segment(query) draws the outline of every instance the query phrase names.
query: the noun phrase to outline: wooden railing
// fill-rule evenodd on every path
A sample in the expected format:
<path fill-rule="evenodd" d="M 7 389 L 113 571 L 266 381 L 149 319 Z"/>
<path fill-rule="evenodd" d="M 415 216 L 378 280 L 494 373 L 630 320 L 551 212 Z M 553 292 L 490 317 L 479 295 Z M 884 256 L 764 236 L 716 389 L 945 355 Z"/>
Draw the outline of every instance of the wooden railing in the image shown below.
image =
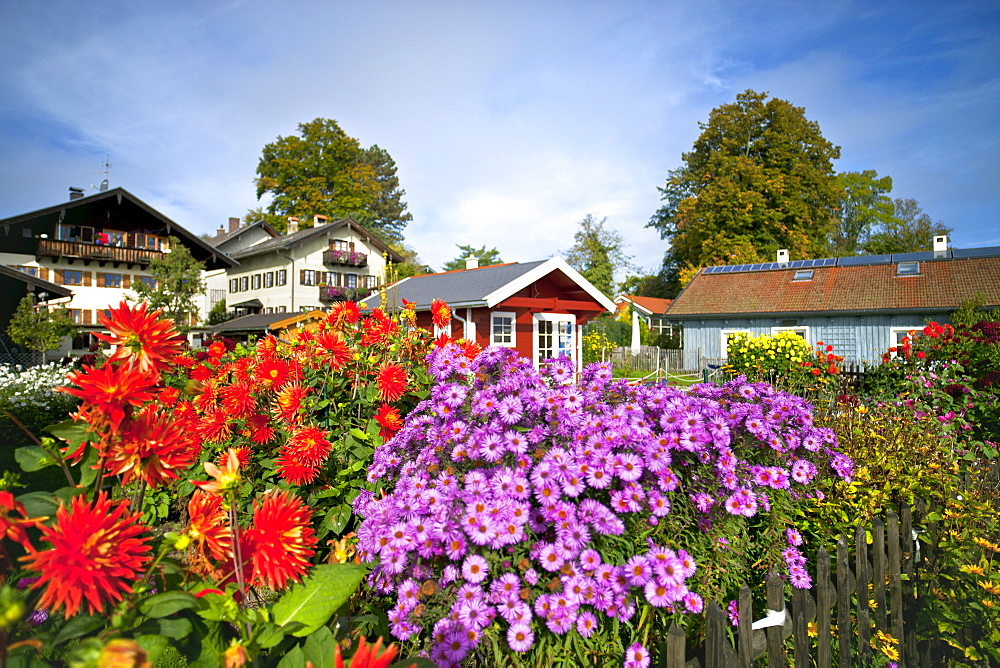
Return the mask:
<path fill-rule="evenodd" d="M 112 262 L 143 265 L 148 265 L 154 258 L 162 257 L 162 252 L 153 249 L 131 248 L 77 242 L 41 239 L 38 246 L 37 255 L 59 258 L 78 258 L 86 260 L 108 261 Z"/>
<path fill-rule="evenodd" d="M 367 254 L 353 251 L 329 249 L 323 252 L 323 263 L 331 265 L 343 265 L 357 267 L 362 267 L 367 265 Z"/>

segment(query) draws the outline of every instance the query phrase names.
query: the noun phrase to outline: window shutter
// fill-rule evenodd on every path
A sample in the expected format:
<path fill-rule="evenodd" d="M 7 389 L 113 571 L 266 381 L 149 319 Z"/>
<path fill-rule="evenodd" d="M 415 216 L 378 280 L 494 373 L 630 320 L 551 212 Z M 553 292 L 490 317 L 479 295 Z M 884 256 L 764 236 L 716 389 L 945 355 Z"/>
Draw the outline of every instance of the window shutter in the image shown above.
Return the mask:
<path fill-rule="evenodd" d="M 90 309 L 82 309 L 82 316 L 83 324 L 87 325 L 92 324 L 92 315 L 93 311 Z"/>
<path fill-rule="evenodd" d="M 64 283 L 63 271 L 59 269 L 53 269 L 54 279 L 54 283 L 58 284 L 63 285 Z"/>
<path fill-rule="evenodd" d="M 96 275 L 96 287 L 106 287 L 106 274 L 99 271 Z"/>
<path fill-rule="evenodd" d="M 305 286 L 306 282 L 306 270 L 302 269 L 300 271 L 300 284 Z"/>
<path fill-rule="evenodd" d="M 88 287 L 92 286 L 92 272 L 88 271 L 82 271 L 82 285 Z"/>
<path fill-rule="evenodd" d="M 48 269 L 44 267 L 40 267 L 39 270 L 39 277 L 43 280 L 48 280 L 48 279 L 49 273 L 48 275 L 49 270 Z"/>
<path fill-rule="evenodd" d="M 122 274 L 122 286 L 125 290 L 130 288 L 130 275 L 128 274 Z"/>

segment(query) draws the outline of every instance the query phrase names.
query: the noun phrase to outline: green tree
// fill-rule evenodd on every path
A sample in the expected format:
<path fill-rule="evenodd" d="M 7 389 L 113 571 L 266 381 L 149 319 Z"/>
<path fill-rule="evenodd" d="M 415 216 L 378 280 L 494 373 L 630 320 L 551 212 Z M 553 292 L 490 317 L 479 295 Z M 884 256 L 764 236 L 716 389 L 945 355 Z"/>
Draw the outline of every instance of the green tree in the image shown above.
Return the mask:
<path fill-rule="evenodd" d="M 565 254 L 567 263 L 575 269 L 606 296 L 613 297 L 616 289 L 615 270 L 629 270 L 631 257 L 625 253 L 626 243 L 621 235 L 616 231 L 605 228 L 606 218 L 599 220 L 591 214 L 587 214 L 579 223 L 579 228 L 574 236 L 575 243 Z"/>
<path fill-rule="evenodd" d="M 402 231 L 412 217 L 407 211 L 396 173 L 396 165 L 387 152 L 376 145 L 365 150 L 355 138 L 348 136 L 334 120 L 318 118 L 310 122 L 297 125 L 299 134 L 281 137 L 264 146 L 256 171 L 257 198 L 269 193 L 273 198 L 266 208 L 253 209 L 245 216 L 248 221 L 263 218 L 281 232 L 287 230 L 287 216 L 300 217 L 302 228 L 311 227 L 313 215 L 320 214 L 335 218 L 352 217 L 388 243 L 402 242 Z"/>
<path fill-rule="evenodd" d="M 6 331 L 11 340 L 16 344 L 42 354 L 43 360 L 46 352 L 59 349 L 64 340 L 75 335 L 78 329 L 65 308 L 52 309 L 36 306 L 36 299 L 33 294 L 27 294 L 19 303 Z"/>
<path fill-rule="evenodd" d="M 806 118 L 803 108 L 748 89 L 733 103 L 713 109 L 691 151 L 682 155 L 683 166 L 670 172 L 665 185 L 660 190 L 664 204 L 649 221 L 671 245 L 666 258 L 670 280 L 679 286 L 700 267 L 723 264 L 772 261 L 777 248 L 788 248 L 794 258 L 810 258 L 824 255 L 828 249 L 828 239 L 835 231 L 841 191 L 831 163 L 840 156 L 840 149 L 824 138 L 817 123 Z"/>
<path fill-rule="evenodd" d="M 488 249 L 484 246 L 477 249 L 469 245 L 463 245 L 455 244 L 460 250 L 459 256 L 443 265 L 442 270 L 444 272 L 465 269 L 466 265 L 466 259 L 470 256 L 476 257 L 480 266 L 489 266 L 503 263 L 498 250 L 495 248 Z"/>
<path fill-rule="evenodd" d="M 873 231 L 865 244 L 865 251 L 870 254 L 884 254 L 927 251 L 933 250 L 933 237 L 937 235 L 950 235 L 953 229 L 946 226 L 940 221 L 933 221 L 929 215 L 924 212 L 915 199 L 909 198 L 902 199 L 898 198 L 893 200 L 893 216 Z"/>
<path fill-rule="evenodd" d="M 832 252 L 835 256 L 851 256 L 864 252 L 864 246 L 872 232 L 891 224 L 894 219 L 894 205 L 888 194 L 892 189 L 892 178 L 887 176 L 880 178 L 874 170 L 866 170 L 862 172 L 847 172 L 838 174 L 837 179 L 843 191 L 839 205 L 839 218 L 837 230 L 831 240 Z"/>
<path fill-rule="evenodd" d="M 137 280 L 132 283 L 132 289 L 137 295 L 136 301 L 146 301 L 151 308 L 163 310 L 164 316 L 173 319 L 179 331 L 185 332 L 189 330 L 192 316 L 197 314 L 198 308 L 194 300 L 197 295 L 205 293 L 205 284 L 201 277 L 205 265 L 191 256 L 190 251 L 178 239 L 171 237 L 169 241 L 170 252 L 154 259 L 149 265 L 149 273 L 155 280 L 155 286 Z"/>

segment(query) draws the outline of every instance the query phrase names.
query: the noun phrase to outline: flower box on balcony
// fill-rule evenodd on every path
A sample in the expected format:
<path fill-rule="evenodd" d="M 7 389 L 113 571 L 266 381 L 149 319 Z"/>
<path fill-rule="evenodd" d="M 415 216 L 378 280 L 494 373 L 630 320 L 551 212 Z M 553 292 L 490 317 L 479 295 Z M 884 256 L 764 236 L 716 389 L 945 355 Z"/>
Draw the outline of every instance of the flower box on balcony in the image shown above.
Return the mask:
<path fill-rule="evenodd" d="M 324 264 L 334 264 L 358 267 L 366 266 L 367 262 L 367 254 L 353 251 L 343 250 L 336 250 L 330 249 L 323 252 L 323 260 Z"/>
<path fill-rule="evenodd" d="M 320 285 L 319 288 L 319 297 L 321 302 L 352 301 L 357 301 L 369 295 L 371 291 L 366 289 L 335 286 Z"/>

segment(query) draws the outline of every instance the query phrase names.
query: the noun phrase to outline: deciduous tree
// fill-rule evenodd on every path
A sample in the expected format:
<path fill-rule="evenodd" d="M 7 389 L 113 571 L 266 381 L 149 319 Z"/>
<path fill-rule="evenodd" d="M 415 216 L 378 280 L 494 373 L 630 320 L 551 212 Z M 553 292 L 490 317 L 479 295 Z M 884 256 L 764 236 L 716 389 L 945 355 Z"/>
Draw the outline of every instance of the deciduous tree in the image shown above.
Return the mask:
<path fill-rule="evenodd" d="M 169 241 L 170 252 L 153 259 L 149 267 L 149 273 L 155 281 L 153 285 L 137 280 L 131 284 L 139 302 L 146 301 L 152 309 L 162 309 L 164 316 L 172 319 L 181 332 L 189 330 L 192 319 L 199 311 L 194 299 L 197 295 L 205 293 L 205 284 L 201 277 L 205 265 L 191 256 L 190 251 L 178 239 L 171 237 Z"/>
<path fill-rule="evenodd" d="M 879 178 L 875 170 L 866 170 L 862 172 L 846 172 L 837 175 L 837 179 L 843 190 L 839 205 L 838 226 L 836 232 L 831 240 L 831 251 L 834 256 L 850 256 L 864 252 L 864 246 L 871 234 L 886 225 L 890 225 L 894 218 L 894 207 L 892 199 L 888 195 L 892 189 L 892 178 L 887 176 Z"/>
<path fill-rule="evenodd" d="M 366 149 L 354 138 L 346 134 L 335 120 L 318 118 L 299 125 L 297 135 L 280 137 L 263 148 L 256 172 L 257 197 L 271 194 L 272 200 L 265 208 L 248 211 L 247 220 L 256 220 L 263 217 L 282 233 L 287 229 L 287 216 L 299 217 L 303 228 L 312 226 L 312 215 L 320 214 L 335 218 L 352 217 L 388 243 L 402 242 L 402 231 L 412 217 L 406 210 L 406 203 L 401 199 L 406 192 L 399 188 L 395 162 L 387 152 L 376 145 Z"/>
<path fill-rule="evenodd" d="M 575 243 L 565 254 L 566 262 L 603 293 L 610 297 L 614 297 L 616 286 L 615 274 L 617 270 L 626 271 L 631 267 L 631 256 L 625 253 L 626 243 L 619 232 L 605 228 L 607 217 L 599 220 L 590 213 L 579 224 L 579 228 L 574 236 Z"/>
<path fill-rule="evenodd" d="M 804 108 L 748 89 L 733 103 L 713 109 L 691 151 L 682 155 L 683 165 L 669 173 L 665 186 L 660 189 L 664 203 L 648 223 L 672 244 L 666 257 L 672 280 L 679 282 L 682 275 L 692 275 L 699 268 L 708 265 L 771 261 L 777 248 L 788 248 L 795 258 L 817 257 L 827 253 L 829 237 L 835 232 L 840 191 L 831 162 L 840 156 L 840 149 L 824 138 L 817 123 L 806 118 Z"/>
<path fill-rule="evenodd" d="M 933 250 L 933 237 L 937 235 L 950 235 L 952 228 L 946 226 L 940 221 L 933 221 L 931 217 L 923 211 L 916 200 L 911 198 L 898 198 L 893 200 L 893 215 L 879 226 L 870 236 L 865 245 L 866 252 L 870 254 L 883 254 L 928 251 Z"/>
<path fill-rule="evenodd" d="M 64 307 L 54 308 L 37 307 L 34 295 L 28 294 L 20 301 L 7 329 L 7 334 L 14 343 L 25 347 L 33 351 L 42 353 L 43 357 L 46 352 L 59 349 L 65 339 L 74 335 L 79 330 Z"/>
<path fill-rule="evenodd" d="M 442 271 L 449 271 L 465 269 L 466 265 L 466 258 L 471 256 L 477 258 L 479 266 L 487 266 L 503 263 L 498 250 L 495 248 L 488 249 L 484 246 L 480 248 L 474 248 L 470 245 L 463 245 L 455 244 L 460 250 L 459 256 L 443 265 Z"/>

